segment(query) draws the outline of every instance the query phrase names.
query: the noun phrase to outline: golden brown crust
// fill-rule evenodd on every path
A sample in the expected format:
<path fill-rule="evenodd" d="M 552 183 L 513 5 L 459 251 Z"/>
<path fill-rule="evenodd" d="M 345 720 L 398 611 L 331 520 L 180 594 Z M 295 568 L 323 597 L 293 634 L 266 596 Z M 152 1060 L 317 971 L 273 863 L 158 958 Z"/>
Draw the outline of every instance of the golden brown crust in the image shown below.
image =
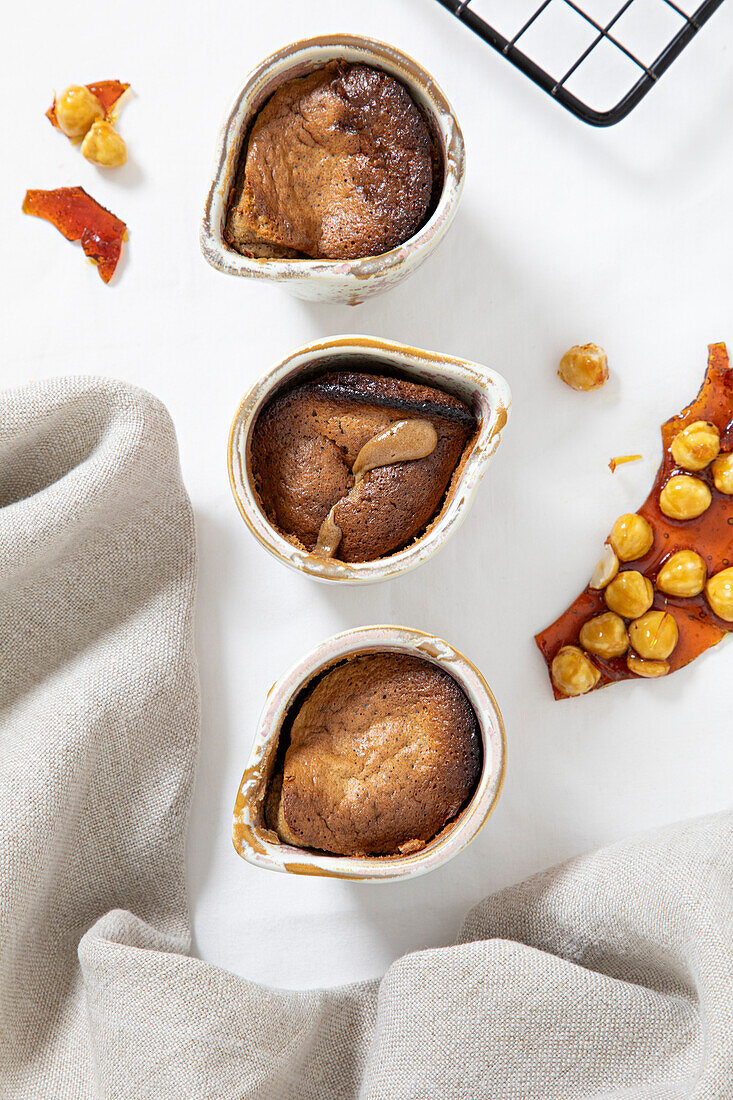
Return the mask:
<path fill-rule="evenodd" d="M 438 511 L 456 466 L 476 423 L 468 408 L 451 394 L 404 380 L 345 371 L 333 372 L 274 397 L 257 420 L 252 439 L 252 469 L 255 486 L 268 519 L 276 528 L 308 551 L 314 550 L 321 525 L 335 504 L 334 520 L 343 533 L 335 556 L 344 562 L 372 561 L 394 552 L 422 532 Z M 373 469 L 356 485 L 351 467 L 364 444 L 390 424 L 409 418 L 427 419 L 434 425 L 439 441 L 428 457 Z"/>
<path fill-rule="evenodd" d="M 246 153 L 227 220 L 226 237 L 233 246 L 244 253 L 290 257 L 304 255 L 314 258 L 351 259 L 380 254 L 404 242 L 418 230 L 429 209 L 434 185 L 433 145 L 426 123 L 406 88 L 395 78 L 378 69 L 336 61 L 306 76 L 288 81 L 279 87 L 256 117 L 248 138 Z"/>
<path fill-rule="evenodd" d="M 462 690 L 450 675 L 430 662 L 406 654 L 384 653 L 360 656 L 327 672 L 302 702 L 293 721 L 282 774 L 282 790 L 277 815 L 277 833 L 288 843 L 349 856 L 406 854 L 424 846 L 467 805 L 478 781 L 483 754 L 476 716 Z"/>

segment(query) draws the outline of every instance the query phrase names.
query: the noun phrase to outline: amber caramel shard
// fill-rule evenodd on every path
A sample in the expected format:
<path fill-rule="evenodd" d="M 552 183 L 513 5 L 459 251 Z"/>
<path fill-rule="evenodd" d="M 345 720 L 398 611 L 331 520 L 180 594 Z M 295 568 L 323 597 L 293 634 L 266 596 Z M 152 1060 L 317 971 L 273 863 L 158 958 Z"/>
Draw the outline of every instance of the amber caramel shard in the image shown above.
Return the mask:
<path fill-rule="evenodd" d="M 654 531 L 652 545 L 638 559 L 621 561 L 620 571 L 599 569 L 593 580 L 556 622 L 535 637 L 549 669 L 556 699 L 593 690 L 619 680 L 663 675 L 685 666 L 733 630 L 733 495 L 721 490 L 720 469 L 733 451 L 733 372 L 724 343 L 709 346 L 708 368 L 701 390 L 692 404 L 662 426 L 663 458 L 649 496 L 638 512 Z M 710 492 L 710 504 L 699 514 L 691 507 L 687 519 L 670 517 L 660 505 L 660 495 L 672 478 L 692 477 L 674 458 L 680 454 L 680 442 L 672 449 L 672 444 L 689 425 L 705 425 L 709 434 L 719 434 L 719 456 L 695 472 L 694 479 L 702 481 Z M 627 570 L 637 574 L 637 587 L 644 584 L 653 596 L 650 608 L 639 612 L 635 621 L 624 616 L 631 643 L 627 655 L 603 656 L 583 648 L 589 633 L 586 623 L 610 611 L 619 612 L 616 588 Z M 576 653 L 591 662 L 599 676 L 586 675 L 578 690 L 574 680 L 569 691 L 560 690 L 564 680 L 558 673 L 559 661 L 552 677 L 553 663 L 562 651 Z M 672 649 L 662 660 L 648 660 L 648 653 L 659 648 L 657 623 L 665 624 Z M 674 623 L 655 615 L 654 611 L 672 616 Z M 619 562 L 608 543 L 605 553 Z M 705 458 L 717 453 L 717 444 Z M 634 642 L 644 652 L 634 652 Z"/>
<path fill-rule="evenodd" d="M 80 241 L 83 249 L 88 258 L 97 265 L 100 276 L 105 283 L 109 283 L 119 260 L 123 242 L 126 238 L 126 224 L 97 202 L 80 187 L 72 187 L 47 191 L 41 190 L 28 190 L 23 203 L 23 212 L 48 220 L 70 241 Z"/>
<path fill-rule="evenodd" d="M 627 455 L 611 458 L 608 465 L 612 473 L 615 473 L 615 471 L 618 466 L 642 460 L 642 455 L 634 455 Z"/>
<path fill-rule="evenodd" d="M 124 83 L 117 80 L 106 80 L 85 85 L 89 90 L 99 101 L 105 113 L 105 119 L 110 120 L 112 116 L 112 109 L 118 101 L 130 87 L 129 83 Z M 60 129 L 56 116 L 56 97 L 45 115 L 56 129 Z"/>

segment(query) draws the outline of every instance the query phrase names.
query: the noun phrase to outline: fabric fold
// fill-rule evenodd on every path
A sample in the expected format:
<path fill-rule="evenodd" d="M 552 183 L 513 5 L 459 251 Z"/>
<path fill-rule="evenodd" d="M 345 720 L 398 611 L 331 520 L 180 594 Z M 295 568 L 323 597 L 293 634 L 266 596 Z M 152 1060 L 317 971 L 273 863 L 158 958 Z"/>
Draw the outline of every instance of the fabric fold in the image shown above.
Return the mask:
<path fill-rule="evenodd" d="M 485 900 L 468 915 L 456 945 L 407 955 L 393 964 L 381 981 L 298 993 L 269 989 L 190 957 L 183 855 L 198 736 L 198 696 L 192 634 L 196 562 L 192 512 L 181 481 L 174 432 L 167 413 L 153 397 L 122 382 L 67 378 L 0 394 L 0 1096 L 5 1100 L 153 1100 L 425 1100 L 726 1100 L 733 1097 L 733 814 L 722 814 L 657 830 L 576 859 Z"/>
<path fill-rule="evenodd" d="M 198 730 L 198 699 L 192 637 L 196 550 L 191 510 L 181 481 L 173 426 L 164 407 L 147 393 L 114 381 L 74 378 L 30 385 L 0 395 L 0 907 L 0 1090 L 2 1098 L 95 1096 L 93 1052 L 86 1025 L 85 995 L 77 955 L 79 940 L 92 924 L 111 909 L 123 905 L 178 939 L 188 936 L 183 855 Z"/>

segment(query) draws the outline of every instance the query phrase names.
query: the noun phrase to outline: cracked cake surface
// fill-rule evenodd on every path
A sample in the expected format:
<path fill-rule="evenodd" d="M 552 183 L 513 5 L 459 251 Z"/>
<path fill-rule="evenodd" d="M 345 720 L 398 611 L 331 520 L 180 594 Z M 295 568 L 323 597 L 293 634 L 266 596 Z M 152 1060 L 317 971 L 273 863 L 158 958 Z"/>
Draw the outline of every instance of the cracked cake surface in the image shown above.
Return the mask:
<path fill-rule="evenodd" d="M 474 416 L 463 402 L 442 390 L 391 377 L 336 370 L 275 395 L 256 420 L 251 443 L 251 474 L 264 511 L 271 524 L 298 547 L 313 553 L 325 521 L 330 514 L 341 535 L 334 556 L 344 562 L 372 561 L 394 552 L 422 533 L 439 511 L 453 475 L 477 426 Z M 412 420 L 433 425 L 436 443 L 431 453 L 417 460 L 398 461 L 368 470 L 359 481 L 352 470 L 362 448 L 387 428 Z"/>
<path fill-rule="evenodd" d="M 225 237 L 234 248 L 252 255 L 346 260 L 381 254 L 408 240 L 423 223 L 430 206 L 437 174 L 435 149 L 426 122 L 405 86 L 386 72 L 366 65 L 335 61 L 307 75 L 287 81 L 278 88 L 257 115 L 249 133 L 227 219 Z"/>
<path fill-rule="evenodd" d="M 476 716 L 462 689 L 446 671 L 423 659 L 401 653 L 375 653 L 360 656 L 328 671 L 302 701 L 292 722 L 275 814 L 278 835 L 287 843 L 349 856 L 408 854 L 423 847 L 462 810 L 475 790 L 482 764 L 482 744 Z"/>

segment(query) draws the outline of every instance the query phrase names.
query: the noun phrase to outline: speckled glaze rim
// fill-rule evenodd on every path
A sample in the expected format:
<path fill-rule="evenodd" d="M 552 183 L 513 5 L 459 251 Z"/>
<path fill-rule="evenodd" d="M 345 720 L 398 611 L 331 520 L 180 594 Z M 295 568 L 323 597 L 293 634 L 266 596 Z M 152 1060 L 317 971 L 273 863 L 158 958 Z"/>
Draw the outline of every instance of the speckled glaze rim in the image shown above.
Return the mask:
<path fill-rule="evenodd" d="M 372 337 L 359 335 L 345 335 L 312 342 L 297 348 L 258 379 L 245 396 L 233 420 L 228 443 L 228 465 L 231 488 L 242 518 L 259 543 L 282 563 L 323 582 L 357 584 L 389 580 L 414 568 L 432 556 L 460 526 L 489 462 L 497 448 L 511 408 L 511 393 L 507 382 L 500 374 L 480 364 Z M 375 366 L 395 370 L 420 383 L 445 388 L 465 400 L 476 414 L 480 424 L 478 435 L 437 521 L 422 536 L 397 553 L 376 561 L 350 564 L 318 558 L 293 546 L 272 527 L 262 510 L 249 473 L 249 446 L 258 414 L 277 389 L 292 382 L 308 368 L 314 373 L 327 368 L 336 355 L 340 360 L 349 358 L 372 359 Z"/>
<path fill-rule="evenodd" d="M 333 35 L 302 40 L 288 45 L 264 60 L 247 78 L 235 98 L 219 134 L 212 181 L 206 199 L 200 234 L 201 247 L 206 260 L 216 269 L 227 274 L 287 283 L 323 283 L 312 288 L 312 296 L 355 302 L 398 283 L 433 251 L 454 217 L 463 186 L 465 171 L 465 150 L 462 132 L 449 102 L 433 77 L 411 58 L 389 45 L 363 36 Z M 427 223 L 403 245 L 379 256 L 347 261 L 276 259 L 246 257 L 227 246 L 222 235 L 228 200 L 234 182 L 241 146 L 253 116 L 283 80 L 323 64 L 335 57 L 376 65 L 402 80 L 430 119 L 433 131 L 442 148 L 444 175 L 443 186 L 437 206 Z"/>
<path fill-rule="evenodd" d="M 270 691 L 260 717 L 251 754 L 238 791 L 233 818 L 233 844 L 238 854 L 254 866 L 278 872 L 373 882 L 393 881 L 425 874 L 457 855 L 478 833 L 494 809 L 502 788 L 505 770 L 506 746 L 504 723 L 498 704 L 483 675 L 467 657 L 443 640 L 418 630 L 399 626 L 375 625 L 343 632 L 314 647 L 279 679 Z M 260 823 L 268 781 L 275 761 L 282 725 L 296 696 L 319 672 L 350 657 L 374 651 L 407 653 L 427 660 L 448 672 L 462 688 L 476 713 L 483 741 L 483 765 L 477 788 L 468 806 L 421 851 L 401 857 L 352 858 L 324 854 L 284 844 Z"/>

